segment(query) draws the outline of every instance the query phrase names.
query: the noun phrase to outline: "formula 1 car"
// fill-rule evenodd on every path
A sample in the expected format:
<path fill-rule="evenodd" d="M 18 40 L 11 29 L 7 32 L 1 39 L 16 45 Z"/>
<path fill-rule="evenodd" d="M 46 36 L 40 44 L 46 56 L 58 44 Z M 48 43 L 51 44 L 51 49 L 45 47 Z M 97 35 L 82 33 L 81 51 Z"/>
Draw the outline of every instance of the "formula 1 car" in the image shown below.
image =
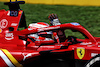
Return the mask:
<path fill-rule="evenodd" d="M 3 67 L 20 67 L 24 66 L 25 67 L 31 65 L 29 66 L 33 66 L 33 65 L 37 67 L 39 66 L 44 67 L 56 67 L 54 66 L 61 67 L 80 67 L 84 66 L 85 67 L 96 67 L 100 62 L 100 38 L 98 37 L 94 37 L 83 27 L 78 23 L 74 22 L 62 24 L 61 25 L 57 25 L 41 28 L 34 28 L 36 29 L 31 28 L 27 28 L 25 18 L 24 11 L 20 9 L 20 8 L 19 4 L 23 4 L 26 2 L 22 1 L 18 1 L 12 2 L 11 1 L 9 2 L 4 3 L 4 4 L 9 6 L 9 10 L 8 11 L 2 10 L 0 10 L 0 66 Z M 27 37 L 31 34 L 33 34 L 37 33 L 50 31 L 55 32 L 61 30 L 63 30 L 65 35 L 67 30 L 71 30 L 73 32 L 71 33 L 78 32 L 83 35 L 84 39 L 80 39 L 75 36 L 79 34 L 77 34 L 74 36 L 71 36 L 71 35 L 67 37 L 67 36 L 63 39 L 64 38 L 60 39 L 63 40 L 58 43 L 55 38 L 54 41 L 55 42 L 49 43 L 51 42 L 46 42 L 46 44 L 44 40 L 44 42 L 38 41 L 40 42 L 33 41 L 35 40 L 30 37 Z M 24 30 L 19 30 L 19 28 L 24 28 Z M 57 35 L 59 35 L 58 33 Z"/>

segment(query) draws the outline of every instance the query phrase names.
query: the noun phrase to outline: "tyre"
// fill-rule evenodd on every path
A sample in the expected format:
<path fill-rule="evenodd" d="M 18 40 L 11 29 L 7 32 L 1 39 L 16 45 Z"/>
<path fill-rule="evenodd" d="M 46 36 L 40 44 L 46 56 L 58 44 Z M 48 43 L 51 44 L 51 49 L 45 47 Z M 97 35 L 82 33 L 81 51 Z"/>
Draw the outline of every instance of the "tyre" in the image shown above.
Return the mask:
<path fill-rule="evenodd" d="M 100 67 L 100 54 L 97 55 L 91 59 L 86 63 L 84 67 Z"/>

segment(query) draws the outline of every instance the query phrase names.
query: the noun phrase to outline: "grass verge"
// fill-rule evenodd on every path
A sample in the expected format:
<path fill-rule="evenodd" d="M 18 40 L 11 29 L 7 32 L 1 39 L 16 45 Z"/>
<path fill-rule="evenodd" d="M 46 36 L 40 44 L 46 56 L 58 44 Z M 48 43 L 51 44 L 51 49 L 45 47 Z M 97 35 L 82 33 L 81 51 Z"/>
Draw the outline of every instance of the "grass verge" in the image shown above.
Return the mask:
<path fill-rule="evenodd" d="M 30 23 L 34 22 L 38 22 L 42 21 L 43 22 L 47 22 L 47 23 L 49 22 L 48 18 L 49 14 L 50 14 L 54 13 L 58 15 L 59 18 L 62 23 L 73 22 L 78 22 L 88 30 L 92 35 L 97 37 L 100 36 L 100 7 L 94 6 L 76 6 L 60 5 L 50 5 L 34 4 L 23 4 L 25 5 L 20 5 L 21 7 L 21 9 L 23 9 L 25 13 L 26 17 L 27 25 Z M 8 6 L 5 5 L 4 7 L 3 2 L 0 2 L 0 10 L 3 9 L 8 10 Z"/>

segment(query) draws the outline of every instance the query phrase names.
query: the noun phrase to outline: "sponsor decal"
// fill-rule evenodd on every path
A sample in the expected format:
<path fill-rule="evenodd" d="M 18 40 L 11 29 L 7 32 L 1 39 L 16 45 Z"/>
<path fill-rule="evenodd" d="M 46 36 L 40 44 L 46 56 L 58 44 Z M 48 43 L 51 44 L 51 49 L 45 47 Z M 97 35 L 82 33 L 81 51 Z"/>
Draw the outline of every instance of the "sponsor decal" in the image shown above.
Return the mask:
<path fill-rule="evenodd" d="M 10 40 L 14 39 L 14 37 L 13 33 L 6 33 L 5 38 L 6 40 Z"/>
<path fill-rule="evenodd" d="M 18 11 L 10 11 L 10 16 L 16 16 L 14 17 L 18 16 Z"/>
<path fill-rule="evenodd" d="M 80 25 L 80 24 L 76 22 L 72 22 L 71 24 L 76 26 Z"/>
<path fill-rule="evenodd" d="M 11 26 L 17 26 L 19 24 L 15 23 L 12 23 Z"/>
<path fill-rule="evenodd" d="M 5 28 L 7 27 L 8 23 L 9 22 L 5 19 L 2 19 L 0 22 L 0 28 L 4 29 Z"/>
<path fill-rule="evenodd" d="M 22 53 L 23 57 L 24 57 L 23 60 L 24 61 L 29 58 L 33 56 L 31 55 L 36 55 L 40 53 L 38 52 L 35 52 L 31 53 Z"/>
<path fill-rule="evenodd" d="M 80 43 L 80 45 L 89 45 L 93 43 L 91 42 L 84 42 Z"/>
<path fill-rule="evenodd" d="M 11 53 L 7 50 L 5 49 L 0 49 L 0 56 L 9 67 L 22 67 L 22 65 L 11 55 L 13 54 L 9 54 Z"/>
<path fill-rule="evenodd" d="M 97 53 L 91 53 L 91 57 L 93 57 L 99 54 Z"/>
<path fill-rule="evenodd" d="M 77 57 L 78 55 L 79 59 L 82 59 L 84 57 L 85 53 L 85 49 L 83 48 L 77 48 L 76 53 L 77 51 Z"/>
<path fill-rule="evenodd" d="M 23 60 L 24 62 L 26 58 L 32 56 L 32 54 L 30 53 L 26 55 L 23 53 L 21 54 L 24 56 Z"/>

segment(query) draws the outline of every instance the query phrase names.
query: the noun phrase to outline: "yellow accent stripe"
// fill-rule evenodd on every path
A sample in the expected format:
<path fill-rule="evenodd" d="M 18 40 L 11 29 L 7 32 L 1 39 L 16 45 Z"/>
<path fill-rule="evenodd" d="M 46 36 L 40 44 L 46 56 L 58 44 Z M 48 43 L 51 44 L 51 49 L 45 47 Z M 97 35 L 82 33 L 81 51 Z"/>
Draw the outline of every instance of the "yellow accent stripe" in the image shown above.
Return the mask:
<path fill-rule="evenodd" d="M 11 55 L 9 51 L 5 49 L 1 49 L 7 56 L 16 67 L 24 67 Z"/>
<path fill-rule="evenodd" d="M 100 6 L 100 0 L 22 0 L 23 1 L 27 2 L 26 3 L 39 4 L 55 4 L 68 5 L 75 5 L 88 6 Z M 2 2 L 6 2 L 4 1 L 8 2 L 11 1 L 9 0 L 0 0 Z M 14 0 L 12 0 L 12 1 L 16 1 Z M 21 1 L 19 0 L 17 0 L 19 1 Z"/>

